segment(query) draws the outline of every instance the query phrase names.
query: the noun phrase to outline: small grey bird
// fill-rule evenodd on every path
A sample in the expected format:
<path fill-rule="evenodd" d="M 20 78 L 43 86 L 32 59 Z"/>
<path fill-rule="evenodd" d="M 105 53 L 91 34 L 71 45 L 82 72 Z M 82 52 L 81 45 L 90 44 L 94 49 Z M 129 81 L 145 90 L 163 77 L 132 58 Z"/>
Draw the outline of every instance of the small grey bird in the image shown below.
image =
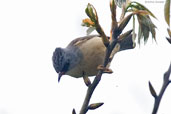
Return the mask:
<path fill-rule="evenodd" d="M 83 37 L 73 40 L 66 48 L 56 48 L 54 52 L 52 57 L 53 65 L 56 71 L 59 75 L 58 77 L 58 81 L 60 81 L 60 79 L 62 76 L 63 75 L 68 75 L 77 78 L 85 76 L 93 76 L 97 74 L 98 70 L 97 68 L 98 66 L 103 64 L 105 56 L 106 48 L 103 43 L 101 37 L 97 35 L 92 35 Z M 135 47 L 134 41 L 132 39 L 132 35 L 130 35 L 130 36 L 120 43 L 120 51 L 122 50 L 131 49 Z"/>

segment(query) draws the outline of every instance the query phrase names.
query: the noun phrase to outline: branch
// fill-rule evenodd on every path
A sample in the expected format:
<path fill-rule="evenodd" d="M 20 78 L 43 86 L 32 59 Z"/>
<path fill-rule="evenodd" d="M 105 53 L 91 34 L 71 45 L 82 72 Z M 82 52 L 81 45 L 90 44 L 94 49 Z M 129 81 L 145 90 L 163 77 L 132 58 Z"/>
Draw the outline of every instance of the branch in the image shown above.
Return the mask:
<path fill-rule="evenodd" d="M 89 105 L 90 100 L 93 93 L 95 89 L 99 83 L 101 79 L 102 75 L 105 71 L 103 70 L 106 68 L 108 68 L 108 66 L 116 53 L 123 50 L 130 49 L 134 48 L 134 44 L 132 38 L 132 33 L 131 35 L 132 30 L 127 32 L 122 35 L 121 34 L 123 30 L 128 23 L 130 19 L 132 16 L 132 14 L 122 20 L 121 24 L 118 27 L 118 23 L 116 19 L 116 6 L 114 0 L 111 0 L 110 4 L 112 19 L 111 36 L 110 35 L 111 40 L 108 40 L 108 39 L 100 25 L 98 21 L 98 18 L 97 13 L 94 7 L 90 4 L 89 3 L 86 9 L 86 12 L 93 24 L 89 23 L 91 25 L 96 28 L 96 31 L 101 35 L 102 39 L 103 42 L 106 47 L 106 53 L 103 65 L 104 69 L 100 69 L 99 70 L 97 74 L 92 83 L 87 83 L 88 87 L 86 95 L 82 106 L 79 114 L 86 114 L 89 109 L 95 109 L 104 104 L 102 103 L 96 103 L 93 105 Z M 87 80 L 85 76 L 85 82 L 89 82 L 88 79 Z M 88 108 L 91 107 L 94 106 L 93 108 Z"/>
<path fill-rule="evenodd" d="M 117 29 L 118 25 L 116 17 L 116 5 L 114 0 L 111 0 L 110 3 L 110 7 L 112 20 L 112 23 L 110 35 L 110 39 L 112 39 L 112 32 L 116 30 L 114 29 Z"/>
<path fill-rule="evenodd" d="M 119 51 L 121 51 L 120 48 L 123 45 L 123 47 L 125 48 L 122 50 L 131 49 L 129 45 L 131 44 L 129 44 L 123 43 L 122 45 L 122 42 L 117 40 L 119 39 L 113 38 L 111 39 L 115 39 L 116 40 L 112 40 L 108 46 L 106 50 L 106 54 L 103 66 L 104 66 L 104 68 L 108 66 L 116 53 Z M 85 99 L 84 100 L 82 107 L 79 114 L 87 114 L 85 113 L 89 110 L 88 106 L 92 95 L 95 89 L 99 83 L 101 79 L 103 72 L 103 70 L 99 70 L 99 71 L 94 79 L 94 80 L 88 87 Z M 125 39 L 129 39 L 129 40 L 133 38 L 130 37 L 133 35 L 129 35 L 131 36 L 128 36 L 129 37 Z M 124 39 L 123 38 L 123 42 L 128 42 L 126 41 L 129 41 Z M 113 37 L 115 36 L 117 37 L 119 36 L 114 35 Z M 119 33 L 118 35 L 120 35 Z M 119 42 L 121 42 L 120 44 Z"/>
<path fill-rule="evenodd" d="M 86 96 L 83 103 L 82 107 L 80 111 L 80 114 L 86 114 L 87 110 L 88 112 L 88 107 L 90 99 L 96 87 L 99 83 L 101 79 L 102 73 L 103 75 L 103 70 L 99 70 L 99 71 L 94 79 L 93 83 L 90 85 L 89 86 L 87 91 Z M 105 68 L 107 66 L 111 52 L 112 52 L 112 50 L 111 46 L 114 47 L 115 47 L 117 40 L 116 40 L 112 43 L 111 44 L 113 45 L 109 45 L 106 52 L 105 61 L 103 65 Z"/>
<path fill-rule="evenodd" d="M 164 93 L 166 89 L 169 84 L 170 82 L 171 84 L 171 80 L 169 80 L 169 79 L 171 72 L 171 63 L 170 66 L 168 70 L 164 75 L 164 78 L 162 87 L 158 96 L 156 94 L 155 98 L 154 96 L 155 100 L 153 109 L 152 114 L 156 114 L 158 110 L 160 103 L 161 100 Z"/>
<path fill-rule="evenodd" d="M 89 86 L 87 91 L 86 96 L 83 103 L 82 107 L 80 111 L 80 114 L 86 114 L 86 113 L 88 110 L 88 105 L 91 97 L 96 87 L 99 83 L 101 79 L 102 73 L 103 75 L 103 70 L 99 70 L 99 71 L 94 79 L 93 83 L 90 85 Z M 103 66 L 106 67 L 110 61 L 109 60 L 110 56 L 118 41 L 119 40 L 112 40 L 108 45 L 106 48 L 106 53 L 104 62 Z M 113 39 L 117 39 L 118 35 L 119 37 L 120 34 L 115 33 L 118 34 L 113 36 L 113 33 L 112 36 L 113 37 L 114 37 L 115 36 L 116 38 L 112 38 Z M 112 30 L 112 32 L 115 32 L 114 28 L 115 29 L 114 27 Z M 102 36 L 102 38 L 103 40 L 105 36 Z M 104 44 L 106 43 L 104 42 L 103 42 Z M 97 28 L 96 30 L 98 31 Z"/>
<path fill-rule="evenodd" d="M 109 41 L 107 37 L 99 23 L 98 16 L 96 10 L 92 4 L 91 6 L 90 2 L 87 6 L 86 10 L 85 10 L 87 15 L 88 15 L 91 21 L 91 23 L 87 23 L 90 25 L 96 28 L 96 31 L 102 36 L 102 40 L 105 46 L 108 47 Z"/>

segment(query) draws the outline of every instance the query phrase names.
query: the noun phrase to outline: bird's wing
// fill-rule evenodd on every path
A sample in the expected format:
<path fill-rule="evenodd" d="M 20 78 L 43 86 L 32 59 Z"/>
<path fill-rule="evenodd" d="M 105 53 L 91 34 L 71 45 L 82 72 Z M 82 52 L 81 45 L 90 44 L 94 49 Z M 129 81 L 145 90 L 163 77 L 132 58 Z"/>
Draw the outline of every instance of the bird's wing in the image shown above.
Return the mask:
<path fill-rule="evenodd" d="M 71 41 L 71 42 L 67 47 L 73 46 L 77 46 L 76 47 L 81 45 L 91 39 L 95 37 L 99 37 L 99 35 L 91 35 L 87 36 L 74 39 L 76 40 Z"/>

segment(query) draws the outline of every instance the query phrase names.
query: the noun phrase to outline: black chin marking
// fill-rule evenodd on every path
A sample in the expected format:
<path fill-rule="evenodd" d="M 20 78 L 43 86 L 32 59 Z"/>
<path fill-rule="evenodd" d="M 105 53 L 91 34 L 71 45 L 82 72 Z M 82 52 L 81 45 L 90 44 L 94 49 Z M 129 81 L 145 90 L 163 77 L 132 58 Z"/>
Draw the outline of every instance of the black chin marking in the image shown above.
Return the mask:
<path fill-rule="evenodd" d="M 67 72 L 70 64 L 68 61 L 67 63 L 65 63 L 62 69 L 62 72 Z"/>

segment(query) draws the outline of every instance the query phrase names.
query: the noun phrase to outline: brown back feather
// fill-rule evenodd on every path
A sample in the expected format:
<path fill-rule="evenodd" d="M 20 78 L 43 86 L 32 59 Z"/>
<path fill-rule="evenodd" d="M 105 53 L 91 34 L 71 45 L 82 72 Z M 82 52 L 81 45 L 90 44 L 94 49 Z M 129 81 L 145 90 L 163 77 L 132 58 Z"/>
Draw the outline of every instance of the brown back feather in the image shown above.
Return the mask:
<path fill-rule="evenodd" d="M 90 35 L 88 36 L 81 37 L 79 38 L 74 39 L 76 40 L 71 41 L 71 42 L 67 47 L 73 46 L 77 46 L 76 47 L 83 44 L 84 43 L 90 39 L 96 37 L 101 37 L 98 35 Z"/>

